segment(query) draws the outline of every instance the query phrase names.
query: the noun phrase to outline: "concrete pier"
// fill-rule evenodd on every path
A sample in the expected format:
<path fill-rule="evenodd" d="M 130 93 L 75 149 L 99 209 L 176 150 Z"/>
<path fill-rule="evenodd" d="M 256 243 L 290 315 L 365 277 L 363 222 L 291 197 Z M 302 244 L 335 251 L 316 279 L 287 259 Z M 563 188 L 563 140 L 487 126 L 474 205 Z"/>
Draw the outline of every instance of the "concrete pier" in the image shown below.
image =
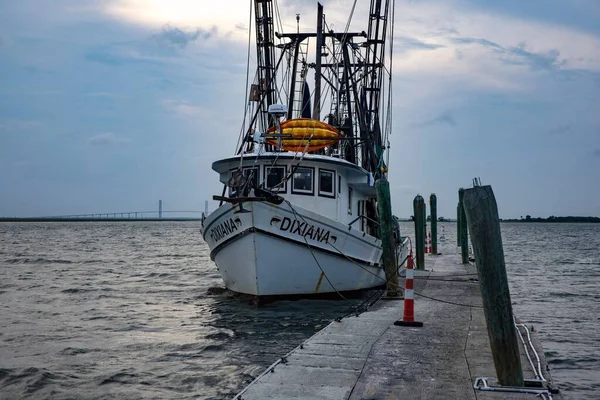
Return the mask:
<path fill-rule="evenodd" d="M 395 327 L 394 322 L 403 317 L 403 300 L 380 300 L 369 311 L 333 322 L 275 363 L 237 395 L 235 399 L 417 399 L 540 399 L 535 393 L 496 392 L 476 390 L 474 385 L 478 377 L 487 377 L 489 386 L 498 387 L 487 331 L 475 265 L 461 264 L 461 256 L 454 246 L 448 245 L 439 251 L 453 254 L 426 257 L 426 270 L 415 272 L 415 304 L 415 320 L 424 322 L 424 328 Z M 520 342 L 524 380 L 535 380 L 536 376 Z M 541 361 L 541 367 L 544 378 L 551 381 L 543 353 L 535 335 L 528 326 Z M 552 399 L 561 399 L 560 394 L 552 394 Z M 535 367 L 537 358 L 531 354 Z M 526 344 L 528 338 L 522 329 Z"/>

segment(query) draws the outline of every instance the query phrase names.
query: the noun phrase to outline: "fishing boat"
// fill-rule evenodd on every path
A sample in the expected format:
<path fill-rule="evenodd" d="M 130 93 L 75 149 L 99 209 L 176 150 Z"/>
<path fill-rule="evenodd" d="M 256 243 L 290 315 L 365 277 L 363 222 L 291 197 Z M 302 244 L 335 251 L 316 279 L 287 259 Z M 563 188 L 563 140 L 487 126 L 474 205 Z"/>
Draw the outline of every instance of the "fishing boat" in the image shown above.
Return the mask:
<path fill-rule="evenodd" d="M 366 31 L 350 31 L 352 15 L 343 31 L 336 32 L 326 20 L 322 4 L 317 4 L 316 30 L 308 32 L 300 28 L 300 15 L 296 15 L 296 29 L 292 32 L 275 32 L 274 0 L 254 0 L 254 33 L 256 40 L 256 75 L 248 90 L 246 112 L 235 155 L 214 161 L 212 167 L 223 185 L 223 193 L 213 196 L 220 206 L 208 215 L 203 215 L 201 233 L 228 290 L 255 296 L 303 296 L 342 293 L 386 285 L 386 278 L 382 263 L 382 245 L 378 225 L 377 196 L 374 183 L 387 175 L 389 136 L 391 128 L 391 64 L 386 65 L 385 56 L 391 47 L 391 1 L 371 0 L 369 13 L 365 19 Z M 404 260 L 408 243 L 401 238 L 396 219 L 395 240 L 396 260 Z"/>

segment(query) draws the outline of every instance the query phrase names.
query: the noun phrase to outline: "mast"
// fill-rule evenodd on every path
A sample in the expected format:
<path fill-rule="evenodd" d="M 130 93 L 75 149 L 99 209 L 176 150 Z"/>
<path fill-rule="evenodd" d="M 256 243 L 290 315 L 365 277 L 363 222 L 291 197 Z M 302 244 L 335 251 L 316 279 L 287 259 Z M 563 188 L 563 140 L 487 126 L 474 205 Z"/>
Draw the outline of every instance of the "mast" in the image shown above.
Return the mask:
<path fill-rule="evenodd" d="M 275 83 L 275 51 L 273 20 L 273 5 L 272 0 L 255 0 L 256 32 L 257 56 L 257 64 L 258 84 L 255 90 L 261 95 L 262 103 L 258 105 L 261 109 L 261 115 L 260 122 L 262 131 L 266 131 L 272 124 L 268 117 L 268 107 L 276 102 Z"/>
<path fill-rule="evenodd" d="M 321 68 L 323 40 L 323 6 L 318 2 L 317 15 L 317 21 L 316 44 L 316 48 L 315 77 L 315 91 L 314 100 L 313 119 L 320 120 L 321 102 L 320 96 L 321 92 L 321 80 L 322 76 L 321 72 Z"/>
<path fill-rule="evenodd" d="M 293 118 L 294 104 L 296 89 L 297 82 L 296 82 L 298 63 L 299 54 L 300 46 L 301 42 L 296 38 L 293 42 L 294 50 L 292 64 L 292 68 L 290 88 L 288 103 L 288 112 L 287 119 Z M 299 33 L 299 28 L 300 14 L 296 14 L 297 29 L 297 33 Z"/>
<path fill-rule="evenodd" d="M 362 135 L 366 140 L 367 152 L 363 155 L 362 166 L 377 177 L 379 173 L 379 167 L 383 161 L 383 151 L 379 113 L 381 102 L 381 92 L 383 73 L 383 66 L 385 51 L 385 43 L 389 4 L 389 0 L 385 0 L 382 8 L 382 0 L 371 0 L 367 41 L 366 68 L 364 76 L 365 81 L 361 95 L 362 108 L 365 114 L 365 121 L 367 125 L 367 131 Z"/>
<path fill-rule="evenodd" d="M 312 118 L 316 120 L 325 119 L 343 133 L 343 139 L 329 150 L 340 149 L 334 153 L 348 161 L 361 166 L 378 178 L 385 166 L 383 157 L 384 149 L 380 111 L 383 101 L 384 69 L 385 47 L 390 0 L 370 0 L 367 31 L 357 32 L 336 32 L 326 27 L 322 3 L 317 3 L 317 21 L 316 32 L 299 32 L 299 15 L 296 16 L 297 28 L 294 33 L 274 32 L 273 0 L 253 0 L 256 17 L 257 77 L 251 89 L 251 100 L 257 105 L 248 132 L 248 138 L 254 128 L 263 133 L 274 124 L 268 117 L 268 106 L 283 101 L 288 107 L 287 118 L 311 117 L 310 110 L 303 109 L 311 103 L 306 92 L 306 68 L 314 69 L 315 84 L 313 97 Z M 313 63 L 306 63 L 306 49 L 311 38 L 316 40 L 316 52 Z M 290 79 L 285 90 L 287 97 L 279 100 L 277 80 L 283 81 Z M 330 52 L 323 51 L 327 42 L 331 41 Z M 275 45 L 275 38 L 280 40 L 281 44 Z M 322 115 L 325 109 L 329 110 L 327 116 Z M 282 64 L 284 57 L 288 62 Z M 276 51 L 278 60 L 275 64 Z"/>

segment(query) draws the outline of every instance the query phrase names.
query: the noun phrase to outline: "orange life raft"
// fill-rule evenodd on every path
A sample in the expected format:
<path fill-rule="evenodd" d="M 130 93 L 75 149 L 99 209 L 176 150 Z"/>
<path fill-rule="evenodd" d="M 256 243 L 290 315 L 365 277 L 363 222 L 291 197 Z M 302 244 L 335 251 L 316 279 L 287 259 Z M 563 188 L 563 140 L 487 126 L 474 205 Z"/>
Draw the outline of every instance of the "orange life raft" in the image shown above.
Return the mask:
<path fill-rule="evenodd" d="M 342 135 L 336 128 L 326 123 L 316 120 L 307 118 L 288 119 L 280 124 L 282 134 L 291 136 L 281 138 L 282 148 L 287 151 L 302 152 L 306 149 L 307 152 L 315 151 L 331 145 L 337 142 Z M 277 138 L 266 138 L 267 143 L 277 146 Z M 268 135 L 276 134 L 275 127 L 270 127 L 267 132 Z"/>

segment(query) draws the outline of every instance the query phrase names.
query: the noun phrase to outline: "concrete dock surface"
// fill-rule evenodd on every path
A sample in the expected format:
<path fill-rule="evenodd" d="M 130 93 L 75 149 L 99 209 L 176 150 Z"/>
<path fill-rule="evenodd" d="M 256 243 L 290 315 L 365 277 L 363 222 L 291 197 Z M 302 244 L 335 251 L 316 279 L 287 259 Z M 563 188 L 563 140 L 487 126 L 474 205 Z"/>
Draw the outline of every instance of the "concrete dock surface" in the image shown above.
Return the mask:
<path fill-rule="evenodd" d="M 286 356 L 278 360 L 237 395 L 234 399 L 350 399 L 354 400 L 399 399 L 528 399 L 551 398 L 531 393 L 498 392 L 477 390 L 473 387 L 478 377 L 487 377 L 489 386 L 498 386 L 487 331 L 475 266 L 460 264 L 460 256 L 452 246 L 446 246 L 439 251 L 447 251 L 451 254 L 426 256 L 426 271 L 415 271 L 415 320 L 423 322 L 424 326 L 419 328 L 395 326 L 394 322 L 402 318 L 404 301 L 400 300 L 380 300 L 366 312 L 333 322 L 300 345 Z M 542 351 L 534 331 L 528 326 L 532 340 L 539 356 L 544 377 L 553 387 Z M 535 380 L 535 373 L 521 343 L 521 361 L 525 380 Z M 552 394 L 551 399 L 561 399 L 560 394 Z M 534 355 L 530 354 L 536 368 L 537 361 Z M 524 338 L 528 343 L 525 331 L 521 328 Z"/>

